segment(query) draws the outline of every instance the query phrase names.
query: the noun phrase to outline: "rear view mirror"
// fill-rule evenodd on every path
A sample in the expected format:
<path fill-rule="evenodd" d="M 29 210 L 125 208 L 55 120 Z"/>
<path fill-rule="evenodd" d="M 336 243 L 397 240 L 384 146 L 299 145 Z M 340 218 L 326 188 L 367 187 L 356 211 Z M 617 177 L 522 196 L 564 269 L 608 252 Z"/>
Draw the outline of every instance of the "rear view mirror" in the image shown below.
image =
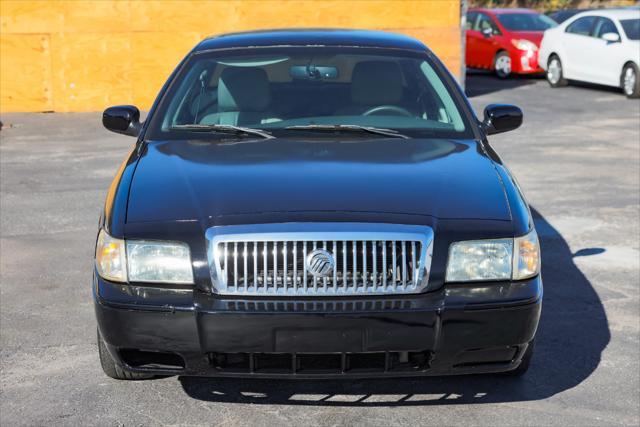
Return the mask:
<path fill-rule="evenodd" d="M 293 66 L 290 69 L 290 74 L 292 78 L 297 79 L 317 80 L 334 79 L 338 78 L 338 69 L 333 66 L 318 66 L 311 64 L 307 65 Z"/>
<path fill-rule="evenodd" d="M 620 41 L 620 37 L 619 34 L 610 32 L 608 33 L 606 33 L 601 36 L 602 39 L 610 43 L 615 43 Z"/>
<path fill-rule="evenodd" d="M 491 28 L 485 28 L 481 31 L 484 36 L 484 37 L 488 38 L 492 36 L 493 32 Z"/>
<path fill-rule="evenodd" d="M 107 108 L 103 113 L 102 122 L 105 128 L 116 133 L 137 137 L 143 125 L 139 122 L 140 113 L 138 108 L 132 105 L 122 105 Z"/>
<path fill-rule="evenodd" d="M 516 129 L 522 124 L 523 118 L 523 111 L 518 107 L 513 105 L 503 104 L 491 104 L 486 107 L 484 111 L 484 116 L 483 125 L 485 132 L 489 135 L 510 131 Z"/>

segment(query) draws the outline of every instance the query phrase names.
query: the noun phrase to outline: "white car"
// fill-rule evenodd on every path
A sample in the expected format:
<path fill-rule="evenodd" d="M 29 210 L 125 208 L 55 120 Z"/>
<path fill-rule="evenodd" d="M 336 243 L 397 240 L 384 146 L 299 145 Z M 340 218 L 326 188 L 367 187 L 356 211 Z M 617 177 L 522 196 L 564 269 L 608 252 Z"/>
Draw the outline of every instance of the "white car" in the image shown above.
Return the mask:
<path fill-rule="evenodd" d="M 539 52 L 539 64 L 546 72 L 547 79 L 552 87 L 566 86 L 569 79 L 622 88 L 628 98 L 640 98 L 640 8 L 623 9 L 595 10 L 579 13 L 556 27 L 545 31 Z"/>

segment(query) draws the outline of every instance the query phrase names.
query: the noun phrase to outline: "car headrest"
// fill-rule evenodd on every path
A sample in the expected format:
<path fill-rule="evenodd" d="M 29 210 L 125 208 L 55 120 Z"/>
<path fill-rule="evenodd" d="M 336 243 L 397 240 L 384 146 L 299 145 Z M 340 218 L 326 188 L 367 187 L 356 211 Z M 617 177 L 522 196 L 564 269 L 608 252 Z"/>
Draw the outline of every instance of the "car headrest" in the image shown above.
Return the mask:
<path fill-rule="evenodd" d="M 363 105 L 374 105 L 395 104 L 402 100 L 402 74 L 398 63 L 389 61 L 364 61 L 356 64 L 352 72 L 351 97 L 353 103 Z"/>
<path fill-rule="evenodd" d="M 257 112 L 265 110 L 270 105 L 270 88 L 267 74 L 263 69 L 259 68 L 235 67 L 230 67 L 223 70 L 219 79 L 218 88 L 218 108 L 220 112 L 229 111 Z"/>

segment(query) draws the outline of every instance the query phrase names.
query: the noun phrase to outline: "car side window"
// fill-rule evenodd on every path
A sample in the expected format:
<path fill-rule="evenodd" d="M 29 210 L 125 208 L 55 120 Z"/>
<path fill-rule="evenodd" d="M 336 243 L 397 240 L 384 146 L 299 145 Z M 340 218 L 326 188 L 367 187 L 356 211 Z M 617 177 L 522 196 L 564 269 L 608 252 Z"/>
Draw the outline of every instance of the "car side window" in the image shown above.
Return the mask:
<path fill-rule="evenodd" d="M 614 22 L 607 18 L 601 17 L 597 23 L 595 29 L 594 33 L 595 37 L 600 38 L 605 34 L 610 33 L 614 33 L 619 35 L 617 28 L 614 23 Z"/>
<path fill-rule="evenodd" d="M 490 29 L 492 35 L 500 35 L 501 33 L 496 25 L 489 16 L 484 14 L 480 13 L 473 29 L 481 32 L 487 29 Z"/>
<path fill-rule="evenodd" d="M 592 16 L 583 17 L 578 19 L 572 23 L 567 27 L 566 32 L 569 33 L 579 35 L 590 36 L 592 28 L 597 18 L 598 17 Z"/>
<path fill-rule="evenodd" d="M 472 30 L 474 29 L 474 25 L 477 18 L 478 14 L 474 12 L 471 12 L 467 14 L 466 19 L 466 29 L 468 30 Z"/>

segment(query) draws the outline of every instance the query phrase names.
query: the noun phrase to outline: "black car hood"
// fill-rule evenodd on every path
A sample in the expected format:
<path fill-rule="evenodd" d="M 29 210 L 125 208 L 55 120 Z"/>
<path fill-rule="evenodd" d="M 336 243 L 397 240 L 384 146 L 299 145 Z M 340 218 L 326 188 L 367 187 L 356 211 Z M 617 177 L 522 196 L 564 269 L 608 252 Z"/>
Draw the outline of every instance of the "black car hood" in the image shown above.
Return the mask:
<path fill-rule="evenodd" d="M 229 142 L 196 140 L 164 141 L 150 141 L 144 148 L 132 181 L 127 211 L 127 223 L 185 220 L 198 220 L 204 223 L 214 223 L 228 216 L 242 216 L 243 220 L 257 222 L 267 214 L 288 222 L 294 213 L 351 212 L 415 215 L 421 215 L 444 219 L 477 219 L 510 220 L 510 214 L 502 184 L 491 160 L 480 151 L 476 142 L 468 140 L 364 138 L 360 136 L 337 140 L 325 138 L 295 139 L 245 140 Z"/>

